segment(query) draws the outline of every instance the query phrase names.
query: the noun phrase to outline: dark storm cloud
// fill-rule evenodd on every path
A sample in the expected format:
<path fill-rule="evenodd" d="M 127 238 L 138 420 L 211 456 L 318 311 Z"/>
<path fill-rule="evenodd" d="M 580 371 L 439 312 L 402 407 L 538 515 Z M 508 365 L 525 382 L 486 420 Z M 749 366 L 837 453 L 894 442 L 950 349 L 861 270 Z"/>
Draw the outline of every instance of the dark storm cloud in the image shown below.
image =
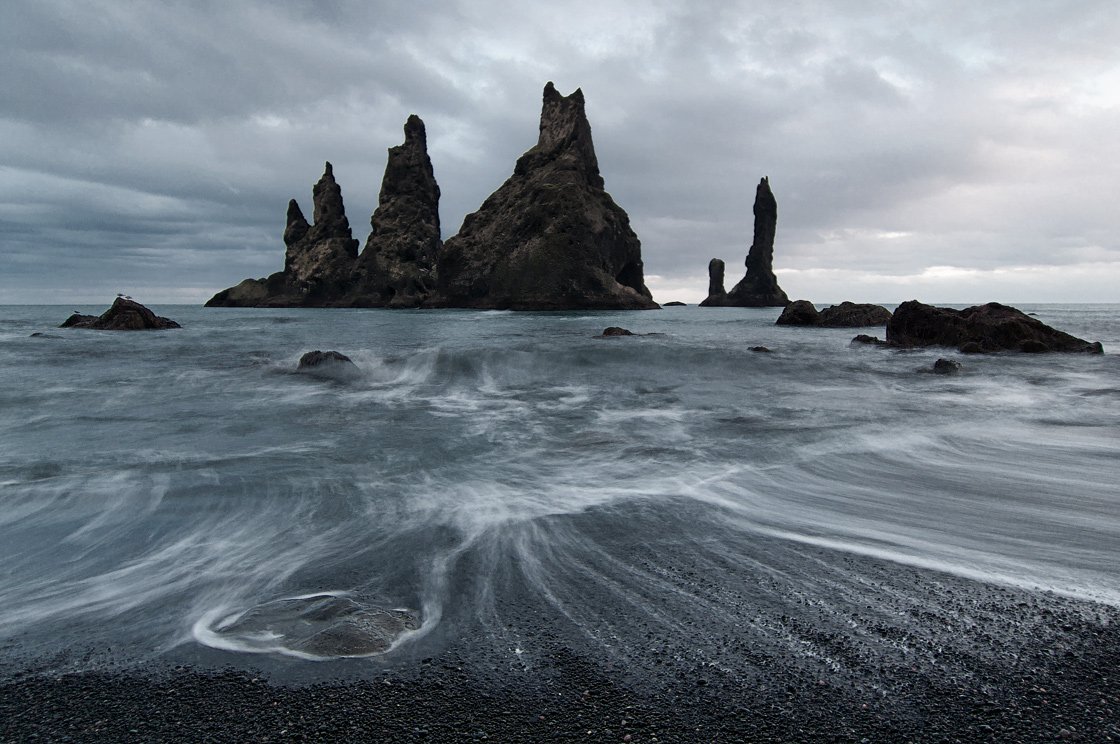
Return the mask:
<path fill-rule="evenodd" d="M 158 299 L 198 301 L 224 286 L 281 268 L 284 205 L 294 196 L 308 209 L 311 186 L 330 159 L 343 190 L 355 236 L 364 241 L 388 148 L 402 141 L 401 125 L 410 112 L 425 118 L 447 236 L 509 175 L 516 157 L 535 142 L 540 89 L 550 79 L 564 92 L 583 87 L 607 189 L 632 216 L 654 292 L 702 297 L 708 258 L 721 256 L 735 277 L 750 241 L 754 185 L 768 174 L 779 199 L 778 275 L 791 293 L 816 299 L 944 299 L 961 287 L 981 298 L 1093 299 L 1071 288 L 1086 275 L 1120 280 L 1119 220 L 1112 205 L 1120 169 L 1115 136 L 1120 85 L 1120 60 L 1113 43 L 1120 21 L 1112 3 L 866 3 L 840 11 L 833 3 L 719 3 L 578 1 L 566 4 L 329 2 L 164 3 L 15 1 L 0 11 L 0 301 L 98 300 L 108 291 L 152 292 Z"/>

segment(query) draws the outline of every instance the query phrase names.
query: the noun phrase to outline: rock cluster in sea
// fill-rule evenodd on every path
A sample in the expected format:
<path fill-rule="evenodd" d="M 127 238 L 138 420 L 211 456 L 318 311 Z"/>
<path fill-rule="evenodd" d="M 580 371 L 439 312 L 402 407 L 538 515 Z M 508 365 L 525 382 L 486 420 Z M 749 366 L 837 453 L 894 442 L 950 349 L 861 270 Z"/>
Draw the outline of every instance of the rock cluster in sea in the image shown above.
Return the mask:
<path fill-rule="evenodd" d="M 109 309 L 99 316 L 74 313 L 61 324 L 61 328 L 78 328 L 100 330 L 159 330 L 181 328 L 178 323 L 165 317 L 159 316 L 143 305 L 127 297 L 118 296 Z"/>
<path fill-rule="evenodd" d="M 876 304 L 844 302 L 817 311 L 812 302 L 805 300 L 798 300 L 787 305 L 775 324 L 782 325 L 836 327 L 864 327 L 885 325 L 891 319 L 891 313 L 885 308 Z"/>
<path fill-rule="evenodd" d="M 1003 351 L 1042 352 L 1072 352 L 1103 353 L 1102 343 L 1084 340 L 1050 327 L 1015 308 L 993 302 L 960 310 L 933 306 L 913 300 L 898 305 L 886 327 L 886 344 L 895 347 L 915 347 L 942 346 L 955 347 L 963 353 L 978 353 Z"/>
<path fill-rule="evenodd" d="M 713 258 L 709 265 L 709 296 L 699 304 L 706 307 L 784 307 L 790 303 L 788 297 L 778 284 L 772 267 L 777 218 L 777 204 L 767 177 L 763 177 L 757 187 L 753 209 L 754 217 L 754 231 L 753 240 L 745 261 L 746 273 L 743 279 L 734 286 L 730 292 L 725 291 L 724 278 L 725 266 L 722 260 Z"/>
<path fill-rule="evenodd" d="M 512 176 L 464 221 L 458 234 L 441 244 L 438 205 L 440 194 L 427 149 L 424 123 L 413 114 L 405 124 L 405 143 L 390 149 L 378 206 L 371 219 L 371 232 L 360 255 L 346 216 L 341 193 L 329 163 L 314 191 L 314 222 L 309 224 L 295 201 L 290 202 L 284 238 L 287 250 L 284 270 L 263 279 L 248 279 L 215 295 L 206 306 L 257 306 L 458 307 L 508 309 L 657 309 L 645 284 L 640 244 L 627 215 L 603 188 L 581 90 L 563 97 L 550 82 L 545 86 L 538 143 L 519 158 Z"/>

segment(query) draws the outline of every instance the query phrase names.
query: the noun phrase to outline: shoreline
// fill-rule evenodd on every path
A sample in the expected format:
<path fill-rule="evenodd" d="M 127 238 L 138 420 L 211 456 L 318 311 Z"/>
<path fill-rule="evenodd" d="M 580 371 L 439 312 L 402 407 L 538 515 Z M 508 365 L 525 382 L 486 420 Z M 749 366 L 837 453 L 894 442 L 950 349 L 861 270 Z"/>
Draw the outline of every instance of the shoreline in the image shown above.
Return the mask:
<path fill-rule="evenodd" d="M 864 623 L 904 652 L 880 651 L 814 619 L 813 598 L 787 597 L 783 606 L 768 608 L 808 652 L 803 657 L 778 652 L 748 623 L 698 629 L 697 636 L 722 637 L 722 658 L 744 662 L 737 670 L 722 662 L 720 650 L 665 637 L 617 654 L 546 617 L 517 617 L 515 631 L 534 642 L 523 658 L 462 632 L 426 657 L 421 649 L 376 663 L 321 662 L 310 668 L 286 663 L 266 672 L 267 659 L 238 657 L 239 667 L 208 668 L 163 661 L 141 667 L 61 672 L 40 660 L 21 658 L 10 643 L 0 664 L 0 741 L 182 741 L 376 740 L 395 741 L 574 741 L 682 742 L 703 741 L 1023 741 L 1120 741 L 1120 608 L 987 584 L 933 572 L 848 557 L 846 563 L 873 569 L 861 578 L 874 584 L 883 604 L 850 614 L 850 623 Z M 913 608 L 915 634 L 907 638 L 886 617 L 895 613 L 886 576 L 930 594 L 929 609 Z M 742 619 L 759 608 L 742 606 Z"/>

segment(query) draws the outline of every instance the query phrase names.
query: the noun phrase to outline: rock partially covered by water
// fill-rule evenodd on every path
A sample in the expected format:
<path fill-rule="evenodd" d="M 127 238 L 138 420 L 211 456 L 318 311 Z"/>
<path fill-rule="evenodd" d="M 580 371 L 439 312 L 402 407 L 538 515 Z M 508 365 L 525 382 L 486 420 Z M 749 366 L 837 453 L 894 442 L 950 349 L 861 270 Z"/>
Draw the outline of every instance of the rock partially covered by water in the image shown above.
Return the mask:
<path fill-rule="evenodd" d="M 604 189 L 581 91 L 563 97 L 550 82 L 544 88 L 538 143 L 519 158 L 512 176 L 473 213 L 466 217 L 458 234 L 445 242 L 438 263 L 438 291 L 430 306 L 534 310 L 581 309 L 657 309 L 645 284 L 640 242 L 630 226 L 629 218 Z"/>
<path fill-rule="evenodd" d="M 423 121 L 417 115 L 411 115 L 404 126 L 405 142 L 390 149 L 376 209 L 371 218 L 371 232 L 352 272 L 354 304 L 396 307 L 418 307 L 435 288 L 435 266 L 441 246 L 439 212 L 440 191 L 427 150 L 426 130 Z"/>
<path fill-rule="evenodd" d="M 883 346 L 887 343 L 875 336 L 871 336 L 866 334 L 859 334 L 851 340 L 850 345 L 866 345 Z"/>
<path fill-rule="evenodd" d="M 884 307 L 878 305 L 865 303 L 854 303 L 846 301 L 821 310 L 819 324 L 826 327 L 857 327 L 880 326 L 885 325 L 891 318 L 891 312 Z"/>
<path fill-rule="evenodd" d="M 360 376 L 360 370 L 349 357 L 336 351 L 330 350 L 326 351 L 314 350 L 301 356 L 298 364 L 297 371 L 315 376 L 345 381 L 354 379 Z"/>
<path fill-rule="evenodd" d="M 178 323 L 165 317 L 159 316 L 141 304 L 125 297 L 117 297 L 112 306 L 100 316 L 84 315 L 75 312 L 59 326 L 65 328 L 80 328 L 100 330 L 158 330 L 180 328 Z"/>
<path fill-rule="evenodd" d="M 884 325 L 889 321 L 891 314 L 886 308 L 877 305 L 847 302 L 831 306 L 818 312 L 813 304 L 806 300 L 799 300 L 789 304 L 775 323 L 781 325 L 836 327 L 862 327 Z"/>
<path fill-rule="evenodd" d="M 636 335 L 627 329 L 619 327 L 607 327 L 601 335 L 605 337 L 628 336 Z"/>
<path fill-rule="evenodd" d="M 763 177 L 756 188 L 756 196 L 753 207 L 754 219 L 754 229 L 753 240 L 746 258 L 746 276 L 728 292 L 723 292 L 723 262 L 714 258 L 709 265 L 709 295 L 700 306 L 769 307 L 784 307 L 790 303 L 788 297 L 778 284 L 772 268 L 777 216 L 777 205 L 767 177 Z"/>
<path fill-rule="evenodd" d="M 952 375 L 959 373 L 962 367 L 960 363 L 954 360 L 945 358 L 939 358 L 934 362 L 932 369 L 935 374 Z"/>
<path fill-rule="evenodd" d="M 957 348 L 964 353 L 976 353 L 1006 351 L 1104 353 L 1100 342 L 1090 342 L 1052 328 L 1014 308 L 997 303 L 990 303 L 959 310 L 928 305 L 913 300 L 901 304 L 895 311 L 886 328 L 887 343 L 896 347 L 948 346 Z"/>
<path fill-rule="evenodd" d="M 420 619 L 415 612 L 405 609 L 386 609 L 361 603 L 347 597 L 322 594 L 278 600 L 258 605 L 238 615 L 225 619 L 209 630 L 212 645 L 250 652 L 271 652 L 318 658 L 359 657 L 383 653 L 405 634 L 420 628 Z"/>
<path fill-rule="evenodd" d="M 820 323 L 820 315 L 813 304 L 806 300 L 797 300 L 787 305 L 776 321 L 776 325 L 815 326 Z"/>

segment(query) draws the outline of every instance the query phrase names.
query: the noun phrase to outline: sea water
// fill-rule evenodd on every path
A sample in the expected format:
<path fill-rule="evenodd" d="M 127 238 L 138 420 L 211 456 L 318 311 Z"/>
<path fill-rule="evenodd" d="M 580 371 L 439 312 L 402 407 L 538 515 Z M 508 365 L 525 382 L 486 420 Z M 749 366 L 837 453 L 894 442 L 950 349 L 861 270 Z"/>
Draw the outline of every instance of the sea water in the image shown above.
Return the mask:
<path fill-rule="evenodd" d="M 854 555 L 1120 607 L 1120 305 L 1022 305 L 1053 327 L 1105 344 L 1104 356 L 1000 354 L 962 357 L 949 348 L 900 351 L 848 344 L 858 330 L 774 326 L 779 309 L 675 307 L 632 313 L 153 308 L 184 327 L 162 332 L 106 332 L 57 328 L 71 307 L 0 307 L 0 645 L 41 654 L 67 646 L 110 647 L 144 659 L 208 648 L 220 660 L 263 654 L 301 660 L 389 656 L 484 628 L 517 655 L 533 640 L 509 635 L 511 607 L 534 607 L 541 623 L 562 622 L 606 645 L 633 646 L 623 615 L 646 629 L 700 623 L 733 627 L 752 612 L 739 592 L 705 598 L 677 573 L 683 563 L 717 573 L 728 566 L 804 588 L 805 601 L 822 601 L 839 586 L 849 596 L 868 580 L 857 572 L 815 568 L 804 550 Z M 311 349 L 336 350 L 352 358 L 358 374 L 338 380 L 297 373 L 299 357 Z M 960 375 L 932 375 L 933 362 L 944 355 L 962 361 Z M 613 324 L 628 327 L 636 336 L 600 338 Z"/>

